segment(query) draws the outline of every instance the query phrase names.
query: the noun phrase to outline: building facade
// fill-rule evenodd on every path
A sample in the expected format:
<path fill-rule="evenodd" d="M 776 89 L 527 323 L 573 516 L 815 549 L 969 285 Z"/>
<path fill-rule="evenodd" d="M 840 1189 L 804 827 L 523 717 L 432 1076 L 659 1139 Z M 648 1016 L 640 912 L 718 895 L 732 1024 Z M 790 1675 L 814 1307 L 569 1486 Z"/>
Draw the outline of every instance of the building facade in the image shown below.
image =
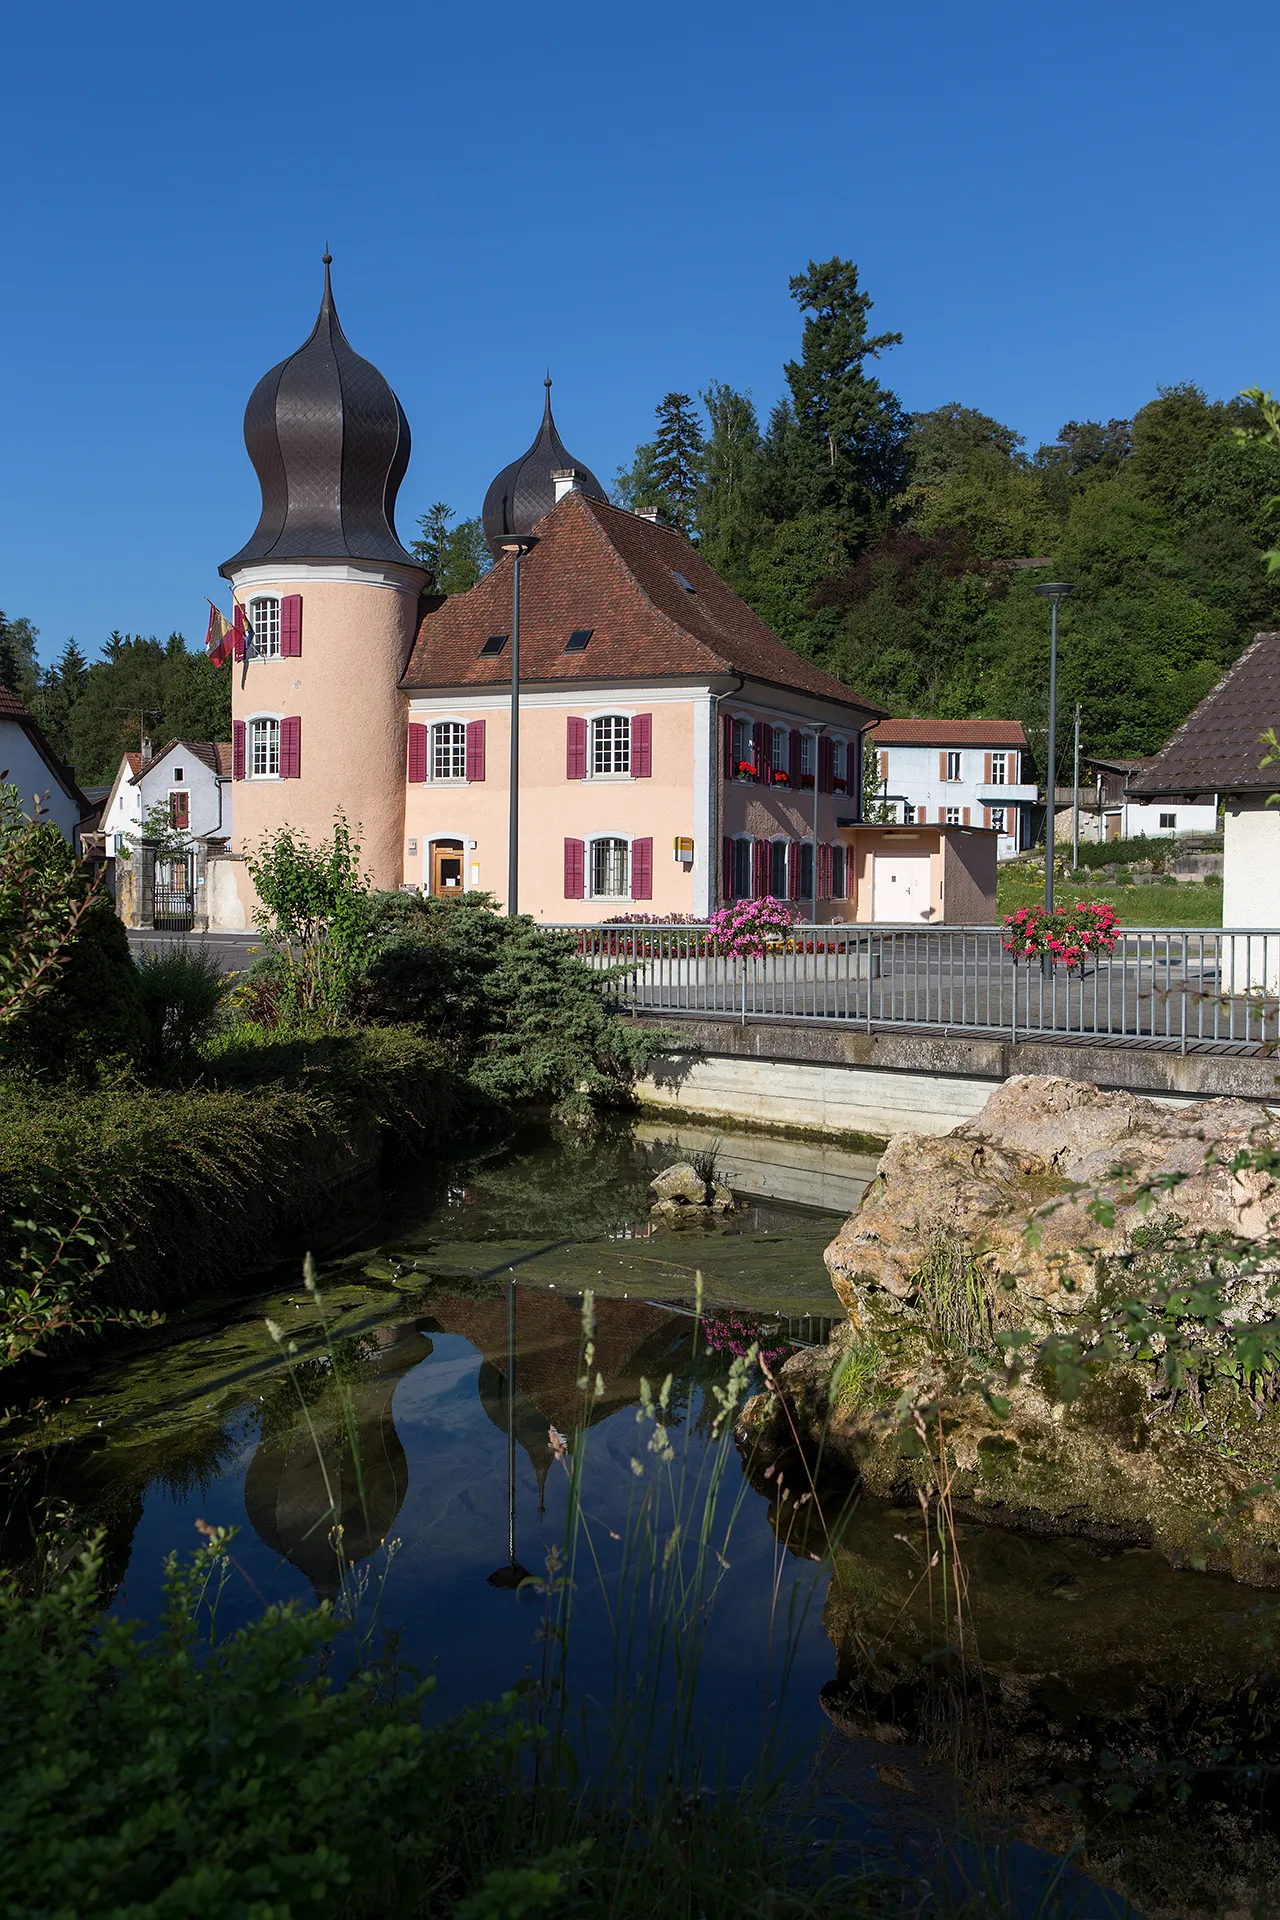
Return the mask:
<path fill-rule="evenodd" d="M 868 749 L 876 753 L 880 803 L 899 823 L 983 827 L 995 833 L 999 858 L 1011 858 L 1033 842 L 1033 814 L 1039 800 L 1023 726 L 1016 721 L 900 719 L 882 719 L 868 734 Z"/>
<path fill-rule="evenodd" d="M 91 818 L 94 811 L 71 773 L 21 701 L 6 688 L 0 687 L 0 780 L 15 786 L 27 816 L 40 818 L 55 825 L 69 843 L 78 847 L 81 823 Z"/>

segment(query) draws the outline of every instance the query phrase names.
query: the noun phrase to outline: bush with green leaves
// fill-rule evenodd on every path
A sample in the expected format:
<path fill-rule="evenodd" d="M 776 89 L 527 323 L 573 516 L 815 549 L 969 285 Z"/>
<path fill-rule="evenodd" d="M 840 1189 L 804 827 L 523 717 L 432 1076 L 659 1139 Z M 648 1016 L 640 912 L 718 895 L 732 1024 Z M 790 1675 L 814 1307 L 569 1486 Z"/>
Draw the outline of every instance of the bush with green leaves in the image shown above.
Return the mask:
<path fill-rule="evenodd" d="M 666 1043 L 663 1035 L 623 1022 L 607 1003 L 607 974 L 588 966 L 578 954 L 574 937 L 542 928 L 527 916 L 508 917 L 496 912 L 491 896 L 474 894 L 451 899 L 387 893 L 374 898 L 371 926 L 376 942 L 373 958 L 354 995 L 353 1008 L 361 1019 L 416 1024 L 448 1047 L 480 1092 L 507 1105 L 550 1102 L 561 1115 L 585 1117 L 597 1108 L 629 1104 L 632 1085 L 650 1055 Z"/>
<path fill-rule="evenodd" d="M 137 960 L 142 1005 L 149 1028 L 148 1061 L 156 1067 L 190 1061 L 199 1041 L 211 1031 L 231 989 L 232 979 L 223 970 L 216 955 L 206 947 L 193 948 L 174 941 L 161 948 L 144 951 Z"/>
<path fill-rule="evenodd" d="M 341 809 L 335 816 L 331 840 L 318 846 L 287 824 L 261 837 L 246 862 L 266 915 L 261 935 L 268 952 L 255 967 L 247 984 L 254 1012 L 271 1024 L 309 1021 L 340 1025 L 353 988 L 368 962 L 370 950 L 370 884 L 360 865 L 360 846 Z"/>

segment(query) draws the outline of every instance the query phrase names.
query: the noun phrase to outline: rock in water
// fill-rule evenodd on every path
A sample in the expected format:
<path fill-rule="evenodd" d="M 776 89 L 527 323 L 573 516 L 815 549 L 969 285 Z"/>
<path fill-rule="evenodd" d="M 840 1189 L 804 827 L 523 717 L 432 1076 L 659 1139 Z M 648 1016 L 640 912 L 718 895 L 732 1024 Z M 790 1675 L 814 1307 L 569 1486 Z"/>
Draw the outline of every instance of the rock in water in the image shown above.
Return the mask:
<path fill-rule="evenodd" d="M 659 1202 L 671 1200 L 699 1206 L 707 1204 L 708 1197 L 706 1180 L 688 1163 L 678 1163 L 662 1171 L 649 1183 Z"/>
<path fill-rule="evenodd" d="M 1011 1526 L 1156 1546 L 1175 1564 L 1214 1568 L 1259 1585 L 1280 1586 L 1280 1403 L 1267 1368 L 1245 1375 L 1229 1328 L 1192 1318 L 1195 1284 L 1209 1277 L 1229 1323 L 1274 1321 L 1280 1183 L 1265 1165 L 1232 1171 L 1235 1154 L 1280 1147 L 1280 1121 L 1255 1104 L 1221 1099 L 1174 1107 L 1053 1077 L 1016 1076 L 997 1089 L 980 1114 L 945 1137 L 903 1135 L 891 1143 L 859 1208 L 826 1252 L 827 1266 L 847 1316 L 827 1347 L 793 1355 L 778 1375 L 782 1400 L 763 1394 L 745 1408 L 738 1433 L 755 1448 L 785 1449 L 794 1433 L 821 1446 L 823 1466 L 844 1465 L 875 1495 L 912 1500 L 945 1484 L 955 1509 Z M 1190 1376 L 1173 1394 L 1162 1360 L 1165 1326 L 1191 1344 Z M 1007 1373 L 1004 1331 L 1022 1333 L 1031 1364 Z M 1080 1361 L 1063 1373 L 1062 1335 L 1080 1335 Z M 1140 1335 L 1130 1311 L 1156 1318 Z"/>

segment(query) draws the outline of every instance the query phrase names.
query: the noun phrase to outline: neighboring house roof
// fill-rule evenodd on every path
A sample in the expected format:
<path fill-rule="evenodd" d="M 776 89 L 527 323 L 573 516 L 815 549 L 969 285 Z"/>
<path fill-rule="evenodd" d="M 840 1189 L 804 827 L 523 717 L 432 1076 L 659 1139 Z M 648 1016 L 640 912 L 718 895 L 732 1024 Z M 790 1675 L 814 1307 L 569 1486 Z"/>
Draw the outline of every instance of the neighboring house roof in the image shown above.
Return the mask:
<path fill-rule="evenodd" d="M 232 743 L 213 743 L 202 741 L 192 741 L 185 738 L 173 738 L 144 765 L 138 755 L 125 756 L 132 762 L 139 763 L 133 768 L 131 776 L 136 783 L 174 749 L 181 747 L 186 754 L 196 759 L 217 776 L 232 777 Z"/>
<path fill-rule="evenodd" d="M 76 806 L 82 820 L 96 811 L 75 781 L 72 770 L 56 751 L 21 700 L 7 688 L 0 686 L 0 719 L 10 719 L 20 725 L 54 779 Z"/>
<path fill-rule="evenodd" d="M 869 739 L 877 746 L 900 745 L 1002 747 L 1027 745 L 1022 723 L 1008 720 L 946 720 L 907 718 L 890 718 L 881 721 L 870 730 Z"/>
<path fill-rule="evenodd" d="M 1130 796 L 1270 792 L 1280 786 L 1280 773 L 1260 766 L 1266 751 L 1260 738 L 1265 729 L 1280 724 L 1280 632 L 1259 635 L 1177 731 L 1165 747 L 1128 780 Z"/>
<path fill-rule="evenodd" d="M 787 647 L 679 533 L 579 491 L 568 493 L 539 523 L 539 543 L 522 561 L 520 591 L 521 680 L 545 684 L 663 678 L 704 678 L 735 674 L 876 714 L 882 710 Z M 454 596 L 424 615 L 401 684 L 407 689 L 510 686 L 510 653 L 480 654 L 487 637 L 510 632 L 511 562 L 503 560 L 466 594 Z M 590 629 L 591 639 L 583 651 L 565 652 L 571 632 Z"/>

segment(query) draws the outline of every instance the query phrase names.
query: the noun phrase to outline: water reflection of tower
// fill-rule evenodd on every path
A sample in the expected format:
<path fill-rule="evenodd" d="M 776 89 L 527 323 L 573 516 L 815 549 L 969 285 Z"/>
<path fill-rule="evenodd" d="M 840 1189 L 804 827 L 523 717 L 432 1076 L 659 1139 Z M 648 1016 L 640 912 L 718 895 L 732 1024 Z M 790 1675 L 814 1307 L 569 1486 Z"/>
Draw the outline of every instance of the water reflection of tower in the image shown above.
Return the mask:
<path fill-rule="evenodd" d="M 310 1425 L 294 1397 L 292 1414 L 282 1401 L 280 1419 L 268 1418 L 245 1480 L 245 1507 L 250 1524 L 266 1545 L 305 1574 L 318 1599 L 334 1599 L 341 1590 L 343 1564 L 354 1565 L 371 1555 L 384 1541 L 399 1512 L 408 1487 L 408 1464 L 393 1418 L 393 1396 L 401 1378 L 433 1352 L 421 1319 L 380 1327 L 367 1336 L 355 1377 L 339 1382 L 329 1374 L 308 1404 Z M 302 1368 L 297 1376 L 305 1398 L 314 1379 Z M 349 1416 L 342 1403 L 343 1392 L 349 1397 Z M 335 1528 L 341 1526 L 341 1558 Z"/>

